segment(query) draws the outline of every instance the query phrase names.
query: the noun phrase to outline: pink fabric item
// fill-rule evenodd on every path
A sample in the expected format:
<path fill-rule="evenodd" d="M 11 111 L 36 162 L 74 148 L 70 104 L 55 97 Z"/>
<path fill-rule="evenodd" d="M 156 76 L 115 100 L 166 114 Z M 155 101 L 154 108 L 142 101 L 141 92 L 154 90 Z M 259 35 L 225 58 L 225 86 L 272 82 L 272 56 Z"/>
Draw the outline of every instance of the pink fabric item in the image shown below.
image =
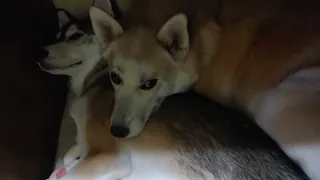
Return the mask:
<path fill-rule="evenodd" d="M 59 179 L 63 177 L 63 175 L 64 177 L 67 172 L 66 168 L 60 168 L 62 169 L 58 169 L 58 171 L 56 173 L 56 178 Z"/>
<path fill-rule="evenodd" d="M 66 165 L 65 166 L 65 167 L 57 169 L 58 170 L 55 170 L 47 180 L 58 180 L 62 179 L 65 175 L 67 175 L 68 172 L 77 165 L 80 161 L 79 159 L 75 159 L 75 160 Z"/>

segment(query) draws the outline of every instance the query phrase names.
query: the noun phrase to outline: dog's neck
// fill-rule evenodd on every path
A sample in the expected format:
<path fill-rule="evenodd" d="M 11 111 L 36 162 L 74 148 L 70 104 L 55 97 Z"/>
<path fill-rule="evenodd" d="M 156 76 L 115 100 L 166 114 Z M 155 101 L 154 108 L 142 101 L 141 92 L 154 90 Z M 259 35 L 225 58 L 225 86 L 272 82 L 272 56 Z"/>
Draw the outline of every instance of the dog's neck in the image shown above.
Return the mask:
<path fill-rule="evenodd" d="M 81 95 L 83 90 L 83 86 L 85 79 L 95 66 L 100 60 L 100 48 L 96 40 L 94 35 L 90 35 L 92 36 L 88 36 L 88 39 L 91 39 L 91 43 L 87 45 L 86 53 L 86 57 L 84 57 L 85 59 L 81 62 L 83 63 L 81 71 L 80 71 L 72 76 L 71 77 L 69 81 L 70 85 L 70 89 L 77 95 Z"/>
<path fill-rule="evenodd" d="M 194 38 L 194 41 L 191 48 L 188 57 L 184 60 L 186 61 L 181 61 L 177 62 L 178 66 L 182 68 L 184 71 L 190 75 L 191 81 L 196 82 L 199 78 L 203 69 L 210 64 L 211 60 L 213 59 L 217 52 L 218 51 L 219 39 L 221 32 L 220 28 L 219 27 L 214 21 L 210 21 L 199 30 L 197 34 Z"/>

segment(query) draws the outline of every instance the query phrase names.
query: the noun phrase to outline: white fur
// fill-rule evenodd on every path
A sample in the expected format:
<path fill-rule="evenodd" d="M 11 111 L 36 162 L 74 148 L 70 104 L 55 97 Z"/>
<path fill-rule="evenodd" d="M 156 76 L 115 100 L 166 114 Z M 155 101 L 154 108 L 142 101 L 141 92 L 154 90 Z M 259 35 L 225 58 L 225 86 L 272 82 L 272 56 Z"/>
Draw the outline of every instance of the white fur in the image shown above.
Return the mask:
<path fill-rule="evenodd" d="M 72 147 L 76 144 L 77 128 L 74 119 L 70 116 L 69 111 L 71 104 L 72 101 L 73 103 L 74 93 L 70 92 L 69 92 L 67 100 L 67 103 L 65 107 L 65 111 L 61 122 L 59 136 L 57 154 L 56 156 L 55 169 L 57 169 L 61 168 L 66 164 L 64 158 L 65 155 L 69 150 Z M 80 154 L 81 153 L 77 154 L 80 155 Z"/>
<path fill-rule="evenodd" d="M 153 72 L 153 67 L 143 64 L 139 64 L 134 61 L 126 61 L 121 62 L 120 60 L 114 63 L 122 64 L 122 69 L 125 73 L 124 74 L 118 73 L 122 79 L 123 83 L 120 85 L 114 85 L 115 93 L 115 105 L 114 110 L 111 117 L 111 121 L 112 125 L 120 125 L 128 127 L 131 131 L 127 137 L 132 137 L 138 135 L 143 129 L 153 110 L 158 104 L 155 98 L 164 97 L 171 92 L 168 92 L 169 86 L 166 82 L 159 79 L 156 86 L 151 90 L 146 91 L 138 89 L 141 85 L 140 79 L 141 77 L 141 73 L 150 74 Z M 122 119 L 118 117 L 122 117 L 125 112 L 126 118 Z M 115 69 L 110 71 L 116 71 Z"/>
<path fill-rule="evenodd" d="M 278 86 L 267 93 L 257 98 L 250 104 L 249 108 L 254 116 L 256 123 L 274 139 L 288 156 L 292 159 L 314 180 L 320 180 L 320 68 L 311 68 L 309 69 L 301 70 L 290 76 Z"/>
<path fill-rule="evenodd" d="M 119 23 L 109 14 L 95 7 L 91 7 L 89 12 L 92 22 L 92 26 L 99 43 L 102 48 L 107 48 L 110 43 L 113 39 L 114 38 L 122 34 L 123 30 Z M 106 31 L 105 27 L 110 31 Z M 100 28 L 103 27 L 104 27 L 104 28 Z"/>
<path fill-rule="evenodd" d="M 176 51 L 174 47 L 170 47 L 170 52 L 172 55 L 174 59 L 179 60 L 183 59 L 188 54 L 189 48 L 189 34 L 187 28 L 187 19 L 186 15 L 182 14 L 177 14 L 170 18 L 162 27 L 159 31 L 157 35 L 157 39 L 159 39 L 162 43 L 167 45 L 168 46 L 173 43 L 174 39 L 174 35 L 178 35 L 181 36 L 181 42 L 177 42 L 180 44 L 178 44 L 180 49 Z"/>
<path fill-rule="evenodd" d="M 87 152 L 87 143 L 85 139 L 86 135 L 86 128 L 85 130 L 86 121 L 88 118 L 88 114 L 87 99 L 84 97 L 76 97 L 71 107 L 70 112 L 71 117 L 75 120 L 77 127 L 77 141 L 80 146 L 78 152 L 80 153 L 79 156 L 84 157 L 86 156 Z"/>
<path fill-rule="evenodd" d="M 178 165 L 174 160 L 172 156 L 172 152 L 167 151 L 157 152 L 158 151 L 152 152 L 147 152 L 139 150 L 135 151 L 132 151 L 131 154 L 132 154 L 131 159 L 132 167 L 133 167 L 131 175 L 123 179 L 124 180 L 163 180 L 167 179 L 174 180 L 178 180 L 187 179 L 187 177 L 181 177 L 181 173 Z"/>
<path fill-rule="evenodd" d="M 71 79 L 70 80 L 71 89 L 76 95 L 80 95 L 82 93 L 83 83 L 86 77 L 92 69 L 98 62 L 100 59 L 100 49 L 96 42 L 94 42 L 94 36 L 84 35 L 87 37 L 83 37 L 82 40 L 76 43 L 68 43 L 64 42 L 44 48 L 49 51 L 49 55 L 45 62 L 49 64 L 53 64 L 57 66 L 57 69 L 47 70 L 44 69 L 44 71 L 54 74 L 60 74 L 69 75 Z M 77 62 L 82 62 L 82 64 L 69 68 L 63 68 L 69 65 Z M 87 43 L 86 41 L 92 41 L 91 43 Z"/>
<path fill-rule="evenodd" d="M 84 133 L 83 123 L 85 116 L 85 108 L 83 107 L 72 107 L 75 102 L 73 101 L 80 101 L 79 96 L 83 90 L 83 83 L 86 77 L 100 59 L 99 52 L 99 47 L 95 42 L 91 43 L 77 44 L 68 44 L 64 42 L 57 44 L 45 48 L 49 51 L 49 56 L 44 62 L 50 64 L 60 67 L 64 67 L 77 61 L 81 61 L 83 63 L 71 68 L 60 68 L 49 70 L 44 70 L 53 74 L 61 74 L 68 75 L 70 78 L 69 82 L 70 86 L 70 90 L 69 94 L 68 103 L 64 117 L 68 120 L 62 122 L 62 133 L 72 134 L 74 132 L 68 132 L 73 130 L 68 128 L 72 123 L 69 119 L 73 119 L 77 126 L 77 141 L 81 146 L 81 152 L 82 156 L 85 152 Z M 70 144 L 70 139 L 61 139 L 58 144 L 63 146 L 63 148 L 58 150 L 58 155 L 61 156 L 65 153 L 67 149 L 71 147 L 74 144 Z M 89 37 L 82 37 L 85 39 L 93 39 L 93 36 Z M 58 158 L 57 166 L 61 166 L 61 161 L 60 163 Z M 81 108 L 84 110 L 82 111 L 76 108 Z M 81 104 L 80 102 L 75 104 Z M 83 102 L 83 106 L 86 104 Z M 73 136 L 69 138 L 75 138 Z M 64 63 L 65 65 L 61 65 Z"/>

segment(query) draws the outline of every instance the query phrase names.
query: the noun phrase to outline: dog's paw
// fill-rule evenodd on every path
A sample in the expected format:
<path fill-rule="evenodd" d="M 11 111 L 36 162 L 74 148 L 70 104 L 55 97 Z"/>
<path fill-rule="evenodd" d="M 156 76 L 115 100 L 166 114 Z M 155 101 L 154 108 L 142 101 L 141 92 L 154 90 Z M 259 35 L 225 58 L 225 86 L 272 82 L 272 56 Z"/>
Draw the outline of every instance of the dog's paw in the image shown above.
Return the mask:
<path fill-rule="evenodd" d="M 70 149 L 65 155 L 63 159 L 64 166 L 68 164 L 69 164 L 75 160 L 80 158 L 80 148 L 78 144 L 76 145 L 75 145 L 71 148 Z"/>

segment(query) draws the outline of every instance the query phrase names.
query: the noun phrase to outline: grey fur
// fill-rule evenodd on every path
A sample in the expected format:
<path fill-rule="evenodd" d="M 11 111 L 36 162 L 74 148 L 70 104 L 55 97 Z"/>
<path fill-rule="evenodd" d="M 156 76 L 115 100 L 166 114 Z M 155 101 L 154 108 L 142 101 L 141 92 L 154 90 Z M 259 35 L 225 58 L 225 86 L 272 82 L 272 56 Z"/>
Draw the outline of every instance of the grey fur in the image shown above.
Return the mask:
<path fill-rule="evenodd" d="M 271 139 L 246 116 L 240 113 L 221 106 L 193 92 L 190 92 L 182 94 L 174 95 L 166 99 L 160 107 L 151 118 L 149 123 L 155 123 L 164 124 L 170 133 L 170 136 L 176 145 L 171 151 L 174 159 L 185 174 L 192 180 L 301 180 L 308 179 L 304 173 L 287 157 Z M 86 89 L 93 85 L 97 86 L 101 85 L 111 87 L 108 76 L 103 76 L 100 67 L 105 67 L 107 64 L 101 63 L 89 64 L 97 67 L 91 69 L 80 82 L 84 82 Z M 85 36 L 73 41 L 69 41 L 70 48 L 84 44 Z M 60 60 L 56 58 L 55 61 Z"/>
<path fill-rule="evenodd" d="M 274 141 L 269 138 L 266 134 L 247 117 L 240 113 L 221 106 L 193 92 L 170 96 L 155 114 L 151 121 L 165 124 L 171 133 L 173 139 L 178 145 L 177 149 L 173 149 L 174 156 L 191 180 L 208 180 L 212 176 L 217 180 L 297 180 L 308 179 L 306 175 L 281 151 Z"/>

